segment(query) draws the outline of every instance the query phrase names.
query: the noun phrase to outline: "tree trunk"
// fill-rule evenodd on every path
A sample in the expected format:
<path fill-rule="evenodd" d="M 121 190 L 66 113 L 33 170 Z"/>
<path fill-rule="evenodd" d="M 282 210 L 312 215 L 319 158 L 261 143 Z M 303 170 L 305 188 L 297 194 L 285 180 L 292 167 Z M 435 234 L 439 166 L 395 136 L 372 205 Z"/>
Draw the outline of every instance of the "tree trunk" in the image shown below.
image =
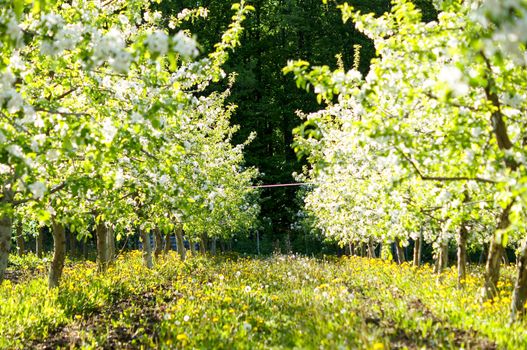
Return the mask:
<path fill-rule="evenodd" d="M 22 221 L 19 220 L 17 224 L 16 231 L 16 241 L 17 245 L 18 255 L 21 256 L 25 253 L 25 243 L 23 233 L 23 225 Z"/>
<path fill-rule="evenodd" d="M 256 236 L 257 250 L 257 255 L 260 255 L 260 237 L 258 229 L 256 232 Z"/>
<path fill-rule="evenodd" d="M 376 257 L 374 247 L 373 242 L 370 238 L 370 241 L 368 243 L 368 257 L 370 258 L 374 258 Z"/>
<path fill-rule="evenodd" d="M 170 234 L 166 234 L 165 237 L 164 253 L 167 254 L 171 249 L 171 245 Z"/>
<path fill-rule="evenodd" d="M 466 279 L 466 270 L 467 258 L 466 247 L 468 236 L 468 230 L 464 222 L 460 226 L 458 233 L 457 244 L 457 254 L 458 280 L 457 278 L 458 288 L 460 288 L 463 286 Z"/>
<path fill-rule="evenodd" d="M 65 230 L 64 225 L 53 220 L 52 223 L 52 233 L 54 244 L 53 260 L 52 261 L 49 273 L 48 284 L 49 288 L 54 288 L 59 286 L 60 279 L 61 279 L 64 266 L 66 250 L 66 243 Z"/>
<path fill-rule="evenodd" d="M 114 231 L 112 227 L 108 226 L 106 232 L 107 257 L 106 255 L 107 266 L 113 263 L 115 258 L 115 238 Z"/>
<path fill-rule="evenodd" d="M 401 264 L 405 262 L 405 256 L 403 248 L 401 245 L 399 238 L 396 238 L 395 241 L 396 250 L 397 256 L 397 260 L 398 264 Z"/>
<path fill-rule="evenodd" d="M 527 240 L 523 243 L 518 259 L 517 272 L 517 276 L 513 293 L 512 297 L 511 310 L 511 322 L 515 321 L 517 317 L 523 318 L 526 312 L 525 305 L 527 298 Z"/>
<path fill-rule="evenodd" d="M 448 242 L 442 242 L 440 246 L 438 254 L 438 258 L 436 262 L 436 269 L 435 269 L 438 274 L 441 274 L 443 271 L 448 265 Z"/>
<path fill-rule="evenodd" d="M 108 240 L 108 229 L 104 221 L 100 221 L 96 226 L 96 237 L 97 255 L 98 271 L 103 272 L 107 270 L 109 261 Z"/>
<path fill-rule="evenodd" d="M 191 240 L 189 238 L 189 244 L 191 252 L 191 254 L 193 257 L 196 256 L 196 252 L 195 243 Z"/>
<path fill-rule="evenodd" d="M 292 245 L 291 240 L 290 233 L 291 232 L 287 231 L 285 240 L 285 244 L 286 254 L 291 254 L 292 252 Z"/>
<path fill-rule="evenodd" d="M 422 247 L 422 231 L 420 231 L 419 235 L 414 242 L 413 262 L 413 265 L 416 266 L 420 266 L 421 257 Z"/>
<path fill-rule="evenodd" d="M 183 262 L 186 258 L 186 250 L 184 246 L 183 231 L 182 225 L 178 225 L 176 229 L 177 250 L 180 256 L 180 258 Z"/>
<path fill-rule="evenodd" d="M 44 243 L 44 232 L 45 228 L 44 227 L 40 227 L 39 230 L 36 240 L 36 255 L 40 258 L 44 257 L 43 256 L 44 250 L 43 241 Z"/>
<path fill-rule="evenodd" d="M 82 255 L 84 259 L 87 259 L 88 257 L 88 244 L 87 237 L 84 237 L 83 241 L 82 242 Z"/>
<path fill-rule="evenodd" d="M 217 240 L 216 238 L 212 238 L 211 247 L 211 253 L 212 255 L 216 255 L 217 251 Z"/>
<path fill-rule="evenodd" d="M 10 249 L 12 229 L 12 218 L 8 215 L 4 214 L 0 219 L 0 283 L 2 283 L 7 267 Z"/>
<path fill-rule="evenodd" d="M 153 268 L 152 251 L 152 249 L 150 239 L 150 234 L 147 230 L 143 229 L 140 228 L 140 236 L 143 248 L 143 262 L 146 267 L 150 269 Z"/>
<path fill-rule="evenodd" d="M 155 246 L 154 255 L 157 260 L 159 256 L 163 250 L 162 239 L 161 231 L 157 228 L 154 229 Z"/>
<path fill-rule="evenodd" d="M 200 253 L 203 255 L 207 254 L 206 253 L 207 240 L 205 234 L 204 234 L 202 235 L 201 236 L 201 240 L 199 250 L 200 248 Z"/>
<path fill-rule="evenodd" d="M 496 232 L 494 234 L 490 243 L 488 257 L 486 265 L 485 280 L 482 292 L 482 302 L 493 298 L 497 295 L 497 285 L 500 273 L 500 266 L 501 260 L 504 250 L 502 243 L 502 230 L 508 227 L 510 223 L 509 218 L 510 209 L 512 208 L 513 202 L 511 202 L 502 212 L 500 216 Z"/>

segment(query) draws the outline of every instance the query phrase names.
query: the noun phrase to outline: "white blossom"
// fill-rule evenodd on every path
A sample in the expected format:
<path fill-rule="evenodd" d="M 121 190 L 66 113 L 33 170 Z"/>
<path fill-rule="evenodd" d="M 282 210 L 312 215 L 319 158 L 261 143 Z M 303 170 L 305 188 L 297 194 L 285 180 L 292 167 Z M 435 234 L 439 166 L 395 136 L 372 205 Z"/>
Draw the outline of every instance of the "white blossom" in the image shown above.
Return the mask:
<path fill-rule="evenodd" d="M 36 182 L 34 183 L 33 183 L 28 186 L 33 195 L 34 198 L 39 199 L 43 197 L 46 190 L 46 187 L 44 183 L 40 182 Z"/>
<path fill-rule="evenodd" d="M 198 56 L 199 52 L 197 48 L 197 44 L 194 39 L 187 36 L 183 31 L 179 31 L 173 38 L 174 46 L 175 51 L 185 58 L 193 58 Z"/>

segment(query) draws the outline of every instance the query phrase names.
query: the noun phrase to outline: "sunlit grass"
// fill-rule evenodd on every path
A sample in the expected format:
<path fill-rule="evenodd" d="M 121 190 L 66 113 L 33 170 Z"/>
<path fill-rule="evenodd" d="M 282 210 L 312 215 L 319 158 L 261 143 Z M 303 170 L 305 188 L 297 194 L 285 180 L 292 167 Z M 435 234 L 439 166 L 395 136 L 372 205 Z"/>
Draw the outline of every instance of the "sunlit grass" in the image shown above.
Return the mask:
<path fill-rule="evenodd" d="M 233 257 L 198 257 L 182 262 L 173 254 L 160 260 L 154 270 L 143 268 L 139 251 L 120 257 L 106 274 L 97 274 L 95 264 L 88 262 L 68 267 L 60 289 L 48 291 L 43 275 L 17 283 L 4 282 L 0 289 L 0 348 L 24 348 L 30 341 L 41 340 L 54 330 L 68 324 L 94 324 L 78 334 L 77 346 L 91 348 L 103 346 L 115 329 L 127 330 L 134 335 L 131 344 L 162 348 L 218 348 L 222 349 L 315 348 L 337 349 L 344 348 L 385 349 L 412 345 L 431 348 L 459 348 L 466 344 L 474 348 L 495 342 L 501 348 L 523 348 L 527 346 L 526 323 L 508 326 L 511 285 L 510 276 L 500 280 L 500 297 L 482 305 L 476 300 L 481 283 L 481 273 L 477 268 L 468 276 L 464 289 L 456 289 L 456 270 L 448 269 L 440 276 L 435 275 L 430 266 L 416 268 L 406 264 L 401 266 L 381 260 L 353 257 L 318 259 L 295 256 L 275 256 L 264 259 Z M 506 268 L 505 276 L 512 275 Z"/>

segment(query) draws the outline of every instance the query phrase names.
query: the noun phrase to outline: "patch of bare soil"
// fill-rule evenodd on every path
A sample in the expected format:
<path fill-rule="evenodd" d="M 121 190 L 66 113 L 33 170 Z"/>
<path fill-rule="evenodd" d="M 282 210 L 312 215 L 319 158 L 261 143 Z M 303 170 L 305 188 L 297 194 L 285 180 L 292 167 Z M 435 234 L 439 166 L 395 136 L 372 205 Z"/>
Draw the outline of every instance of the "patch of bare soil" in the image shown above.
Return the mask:
<path fill-rule="evenodd" d="M 95 344 L 98 349 L 137 349 L 146 343 L 157 344 L 157 328 L 164 314 L 164 306 L 168 301 L 177 299 L 183 296 L 176 292 L 168 293 L 161 299 L 152 292 L 142 294 L 129 296 L 86 318 L 81 319 L 54 331 L 45 339 L 34 341 L 28 348 L 41 350 L 78 348 L 84 344 Z"/>
<path fill-rule="evenodd" d="M 458 349 L 462 348 L 466 350 L 474 349 L 483 350 L 493 350 L 497 349 L 496 343 L 486 338 L 474 330 L 468 330 L 452 327 L 448 325 L 442 320 L 432 313 L 420 299 L 414 299 L 408 303 L 410 313 L 420 317 L 425 322 L 431 322 L 430 329 L 434 330 L 433 336 L 426 338 L 419 332 L 401 328 L 394 321 L 384 318 L 384 312 L 380 316 L 368 316 L 364 318 L 365 322 L 380 328 L 383 334 L 390 339 L 390 349 L 407 349 L 414 350 L 426 348 L 429 349 Z"/>

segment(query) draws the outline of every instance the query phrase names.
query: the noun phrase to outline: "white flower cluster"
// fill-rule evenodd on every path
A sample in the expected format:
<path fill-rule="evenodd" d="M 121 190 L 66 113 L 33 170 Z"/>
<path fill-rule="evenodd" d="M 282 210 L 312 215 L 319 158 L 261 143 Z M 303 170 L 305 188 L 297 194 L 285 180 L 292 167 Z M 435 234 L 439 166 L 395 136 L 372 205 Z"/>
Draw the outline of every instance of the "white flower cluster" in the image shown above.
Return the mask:
<path fill-rule="evenodd" d="M 21 95 L 16 90 L 13 85 L 16 78 L 10 70 L 8 70 L 1 74 L 0 75 L 0 106 L 5 105 L 9 113 L 15 113 L 23 109 L 24 105 L 24 101 Z"/>
<path fill-rule="evenodd" d="M 145 43 L 150 51 L 156 54 L 162 55 L 166 55 L 168 53 L 169 45 L 169 39 L 167 34 L 160 30 L 158 30 L 153 33 L 149 35 L 145 41 Z"/>
<path fill-rule="evenodd" d="M 527 54 L 522 47 L 527 41 L 527 2 L 520 0 L 484 0 L 481 6 L 476 8 L 471 14 L 472 19 L 478 22 L 484 27 L 493 31 L 492 36 L 485 44 L 485 50 L 491 55 L 498 51 L 503 51 L 514 58 L 517 64 L 527 65 Z"/>
<path fill-rule="evenodd" d="M 197 42 L 192 38 L 186 35 L 183 31 L 179 31 L 173 38 L 173 43 L 175 51 L 179 53 L 183 57 L 187 59 L 190 58 L 194 58 L 198 56 L 199 52 L 197 48 Z"/>
<path fill-rule="evenodd" d="M 101 64 L 106 61 L 107 61 L 116 72 L 123 73 L 128 72 L 132 60 L 132 56 L 126 49 L 124 35 L 119 29 L 113 28 L 103 35 L 97 32 L 93 45 L 94 50 L 93 55 L 93 59 L 96 64 Z"/>

